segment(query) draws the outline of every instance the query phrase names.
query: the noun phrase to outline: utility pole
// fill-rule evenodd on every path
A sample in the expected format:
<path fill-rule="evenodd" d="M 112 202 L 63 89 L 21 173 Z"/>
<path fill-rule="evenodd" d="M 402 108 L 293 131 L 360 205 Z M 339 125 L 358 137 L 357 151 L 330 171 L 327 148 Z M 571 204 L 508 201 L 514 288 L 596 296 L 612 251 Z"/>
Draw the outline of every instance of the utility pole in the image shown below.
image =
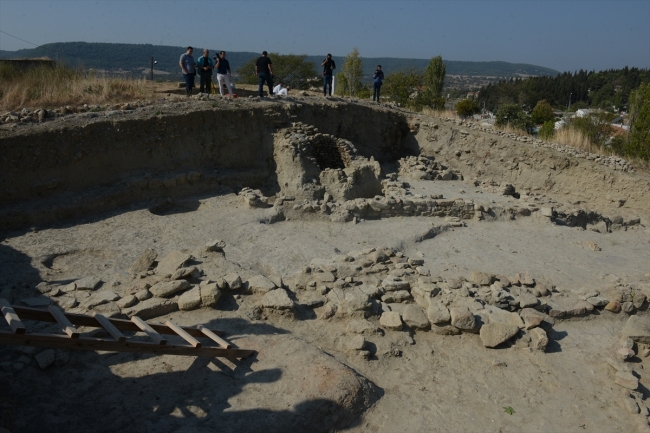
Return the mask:
<path fill-rule="evenodd" d="M 151 73 L 150 71 L 151 76 L 151 80 L 153 83 L 154 79 L 154 65 L 158 63 L 159 62 L 155 61 L 153 56 L 151 56 Z"/>
<path fill-rule="evenodd" d="M 572 96 L 572 91 L 570 94 L 570 98 L 569 98 L 567 111 L 571 110 L 570 109 L 571 100 Z"/>

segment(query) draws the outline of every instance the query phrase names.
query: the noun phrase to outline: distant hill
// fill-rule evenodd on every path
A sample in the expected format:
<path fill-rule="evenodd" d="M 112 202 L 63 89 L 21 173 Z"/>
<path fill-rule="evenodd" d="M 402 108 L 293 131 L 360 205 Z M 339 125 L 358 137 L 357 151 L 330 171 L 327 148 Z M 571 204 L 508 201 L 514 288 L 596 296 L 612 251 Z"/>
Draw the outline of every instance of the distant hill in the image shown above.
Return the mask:
<path fill-rule="evenodd" d="M 141 75 L 143 70 L 149 70 L 151 55 L 158 61 L 155 70 L 173 74 L 170 79 L 180 78 L 178 63 L 180 55 L 185 51 L 185 47 L 138 44 L 67 42 L 47 44 L 35 48 L 15 51 L 0 51 L 0 58 L 45 57 L 72 65 L 98 70 L 121 71 Z M 556 76 L 559 72 L 542 66 L 495 61 L 491 62 L 477 62 L 444 60 L 447 68 L 447 75 L 488 76 L 498 77 L 535 76 Z M 377 64 L 381 64 L 383 68 L 387 72 L 412 68 L 420 70 L 426 68 L 430 59 L 370 58 L 362 58 L 365 75 L 371 75 Z M 228 58 L 234 71 L 251 58 L 259 56 L 259 53 L 249 52 L 228 52 Z M 314 62 L 318 70 L 325 53 L 320 56 L 307 55 L 307 60 Z M 345 57 L 333 56 L 339 69 Z M 203 47 L 195 47 L 195 58 L 200 57 Z M 225 47 L 217 47 L 210 50 L 212 55 Z"/>

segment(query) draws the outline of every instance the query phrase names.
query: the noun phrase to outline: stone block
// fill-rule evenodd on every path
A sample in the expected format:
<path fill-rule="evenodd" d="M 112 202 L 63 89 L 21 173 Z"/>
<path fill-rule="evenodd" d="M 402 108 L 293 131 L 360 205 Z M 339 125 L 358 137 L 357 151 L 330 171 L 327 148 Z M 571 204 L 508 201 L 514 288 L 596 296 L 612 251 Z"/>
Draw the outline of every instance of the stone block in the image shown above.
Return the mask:
<path fill-rule="evenodd" d="M 190 283 L 184 280 L 176 280 L 178 281 L 161 282 L 154 285 L 149 290 L 154 296 L 164 298 L 169 297 L 179 292 L 189 289 L 192 285 Z"/>
<path fill-rule="evenodd" d="M 498 323 L 489 323 L 482 326 L 480 330 L 480 337 L 484 346 L 487 347 L 493 348 L 507 341 L 519 333 L 519 327 L 513 325 L 509 325 Z"/>

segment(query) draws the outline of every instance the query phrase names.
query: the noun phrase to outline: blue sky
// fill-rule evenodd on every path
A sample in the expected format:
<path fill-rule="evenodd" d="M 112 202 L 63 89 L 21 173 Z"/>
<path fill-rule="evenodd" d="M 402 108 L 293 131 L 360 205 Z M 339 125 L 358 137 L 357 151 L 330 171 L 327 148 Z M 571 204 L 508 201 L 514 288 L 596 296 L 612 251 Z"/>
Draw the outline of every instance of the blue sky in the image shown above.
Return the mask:
<path fill-rule="evenodd" d="M 518 63 L 530 63 L 565 71 L 619 68 L 627 66 L 650 68 L 650 0 L 624 1 L 551 0 L 469 1 L 424 0 L 416 1 L 330 1 L 318 0 L 282 1 L 100 0 L 0 0 L 0 32 L 0 50 L 15 50 L 34 46 L 6 34 L 37 44 L 72 41 L 157 44 L 200 47 L 219 46 L 231 51 L 271 51 L 283 53 L 322 55 L 328 52 L 344 56 L 356 46 L 363 57 L 429 58 L 438 55 L 448 60 L 485 61 L 497 60 Z"/>

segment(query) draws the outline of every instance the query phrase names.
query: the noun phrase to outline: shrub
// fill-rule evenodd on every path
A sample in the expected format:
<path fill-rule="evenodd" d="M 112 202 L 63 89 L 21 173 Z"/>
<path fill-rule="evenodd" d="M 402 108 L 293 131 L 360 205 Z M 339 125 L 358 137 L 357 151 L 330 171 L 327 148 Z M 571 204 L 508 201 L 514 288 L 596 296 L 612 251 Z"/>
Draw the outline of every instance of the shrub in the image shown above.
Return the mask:
<path fill-rule="evenodd" d="M 551 120 L 555 120 L 555 116 L 551 105 L 545 100 L 540 100 L 532 111 L 531 116 L 531 121 L 535 124 L 539 125 Z"/>
<path fill-rule="evenodd" d="M 474 100 L 469 99 L 465 99 L 458 102 L 455 106 L 456 111 L 459 116 L 463 117 L 470 116 L 478 112 L 479 108 L 477 104 Z"/>
<path fill-rule="evenodd" d="M 555 134 L 555 124 L 554 120 L 549 120 L 545 122 L 544 122 L 543 126 L 540 128 L 539 133 L 539 137 L 545 140 L 548 140 L 552 138 Z"/>

